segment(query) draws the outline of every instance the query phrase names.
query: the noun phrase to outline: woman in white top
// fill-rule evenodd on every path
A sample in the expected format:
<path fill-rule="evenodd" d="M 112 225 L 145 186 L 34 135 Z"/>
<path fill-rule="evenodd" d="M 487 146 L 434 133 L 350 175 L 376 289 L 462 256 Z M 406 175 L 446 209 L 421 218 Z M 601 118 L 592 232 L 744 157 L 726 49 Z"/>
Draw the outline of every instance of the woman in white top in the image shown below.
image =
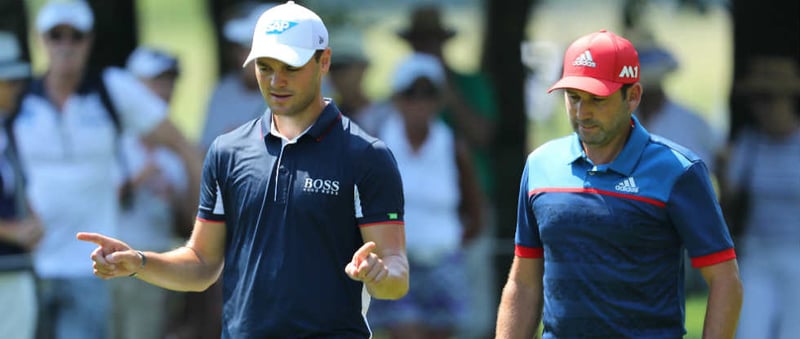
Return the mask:
<path fill-rule="evenodd" d="M 392 338 L 440 338 L 451 337 L 467 311 L 468 288 L 461 248 L 479 232 L 481 216 L 479 187 L 466 146 L 438 116 L 445 101 L 444 72 L 439 60 L 430 55 L 415 53 L 401 63 L 396 72 L 393 84 L 393 106 L 397 109 L 382 124 L 378 135 L 392 151 L 397 161 L 402 178 L 405 201 L 406 240 L 411 276 L 409 294 L 399 301 L 375 300 L 369 313 L 371 325 L 388 329 Z"/>
<path fill-rule="evenodd" d="M 800 330 L 800 265 L 796 262 L 800 255 L 800 118 L 800 110 L 797 103 L 800 98 L 800 73 L 795 59 L 762 56 L 753 61 L 748 77 L 737 83 L 737 93 L 749 96 L 754 124 L 745 128 L 732 143 L 729 161 L 722 178 L 722 201 L 732 201 L 747 196 L 740 204 L 724 204 L 729 226 L 738 225 L 731 234 L 738 234 L 737 245 L 740 259 L 741 275 L 745 290 L 740 324 L 737 333 L 738 338 L 796 338 Z"/>

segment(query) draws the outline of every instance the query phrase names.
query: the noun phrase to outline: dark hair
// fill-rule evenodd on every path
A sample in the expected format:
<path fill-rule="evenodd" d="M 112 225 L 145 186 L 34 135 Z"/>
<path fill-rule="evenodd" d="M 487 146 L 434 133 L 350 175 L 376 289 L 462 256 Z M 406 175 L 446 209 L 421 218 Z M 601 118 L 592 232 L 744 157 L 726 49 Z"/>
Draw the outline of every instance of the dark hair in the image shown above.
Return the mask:
<path fill-rule="evenodd" d="M 316 62 L 319 62 L 321 57 L 325 50 L 323 49 L 320 49 L 316 50 L 313 56 Z"/>
<path fill-rule="evenodd" d="M 634 85 L 632 84 L 623 84 L 621 88 L 620 89 L 622 95 L 622 99 L 624 100 L 627 99 L 627 91 Z"/>

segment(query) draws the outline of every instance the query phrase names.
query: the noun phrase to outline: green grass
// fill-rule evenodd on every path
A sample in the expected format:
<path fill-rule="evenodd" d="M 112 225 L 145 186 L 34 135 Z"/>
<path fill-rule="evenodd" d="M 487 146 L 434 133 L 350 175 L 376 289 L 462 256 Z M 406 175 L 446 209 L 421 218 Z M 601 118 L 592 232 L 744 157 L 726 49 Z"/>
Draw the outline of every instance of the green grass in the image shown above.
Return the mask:
<path fill-rule="evenodd" d="M 688 298 L 686 304 L 686 324 L 685 324 L 687 331 L 686 339 L 698 339 L 702 338 L 703 320 L 704 322 L 707 295 L 695 295 Z"/>

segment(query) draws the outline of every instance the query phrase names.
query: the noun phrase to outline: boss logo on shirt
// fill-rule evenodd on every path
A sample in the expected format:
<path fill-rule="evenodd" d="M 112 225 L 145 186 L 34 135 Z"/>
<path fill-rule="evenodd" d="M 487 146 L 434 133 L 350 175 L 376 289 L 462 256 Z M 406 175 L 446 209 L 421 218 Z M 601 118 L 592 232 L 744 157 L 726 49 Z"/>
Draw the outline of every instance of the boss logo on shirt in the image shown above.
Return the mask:
<path fill-rule="evenodd" d="M 304 182 L 303 191 L 311 193 L 318 193 L 332 195 L 338 195 L 340 188 L 340 184 L 338 180 L 320 179 L 315 179 L 310 177 L 306 177 Z"/>

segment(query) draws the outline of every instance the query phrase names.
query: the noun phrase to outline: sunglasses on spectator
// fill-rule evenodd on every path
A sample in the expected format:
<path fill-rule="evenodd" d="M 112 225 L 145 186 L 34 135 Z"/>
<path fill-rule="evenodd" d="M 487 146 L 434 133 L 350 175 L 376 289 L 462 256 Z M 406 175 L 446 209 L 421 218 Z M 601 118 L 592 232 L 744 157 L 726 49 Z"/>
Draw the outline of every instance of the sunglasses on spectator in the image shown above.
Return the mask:
<path fill-rule="evenodd" d="M 82 32 L 75 30 L 52 30 L 47 33 L 47 38 L 51 40 L 57 42 L 67 41 L 77 43 L 82 41 L 86 38 L 86 34 Z"/>
<path fill-rule="evenodd" d="M 430 100 L 435 99 L 439 96 L 439 91 L 433 88 L 418 88 L 412 87 L 400 93 L 403 98 L 408 99 L 426 99 Z"/>

